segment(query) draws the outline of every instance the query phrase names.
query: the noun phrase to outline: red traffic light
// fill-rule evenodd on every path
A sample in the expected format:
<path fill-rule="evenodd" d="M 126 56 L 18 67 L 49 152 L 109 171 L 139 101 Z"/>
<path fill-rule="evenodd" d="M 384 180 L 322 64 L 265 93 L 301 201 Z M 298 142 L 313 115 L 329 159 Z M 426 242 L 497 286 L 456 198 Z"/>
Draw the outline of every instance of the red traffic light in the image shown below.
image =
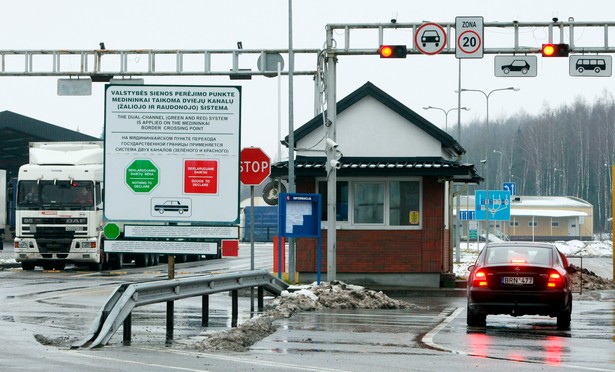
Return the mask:
<path fill-rule="evenodd" d="M 550 43 L 548 44 L 542 44 L 542 57 L 569 57 L 569 44 L 554 44 Z"/>
<path fill-rule="evenodd" d="M 379 49 L 380 58 L 406 58 L 407 54 L 407 47 L 404 45 L 382 45 Z"/>

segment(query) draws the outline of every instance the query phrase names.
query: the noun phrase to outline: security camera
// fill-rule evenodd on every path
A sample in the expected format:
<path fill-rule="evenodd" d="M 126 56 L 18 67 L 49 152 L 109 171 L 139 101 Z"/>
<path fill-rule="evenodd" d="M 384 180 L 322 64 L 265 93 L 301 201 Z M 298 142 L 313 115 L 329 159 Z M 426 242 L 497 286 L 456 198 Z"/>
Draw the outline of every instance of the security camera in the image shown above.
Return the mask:
<path fill-rule="evenodd" d="M 331 161 L 330 159 L 330 164 L 331 168 L 340 169 L 342 164 L 338 160 L 332 159 Z"/>
<path fill-rule="evenodd" d="M 332 149 L 336 149 L 339 145 L 336 142 L 329 138 L 326 138 L 326 143 L 328 148 Z"/>

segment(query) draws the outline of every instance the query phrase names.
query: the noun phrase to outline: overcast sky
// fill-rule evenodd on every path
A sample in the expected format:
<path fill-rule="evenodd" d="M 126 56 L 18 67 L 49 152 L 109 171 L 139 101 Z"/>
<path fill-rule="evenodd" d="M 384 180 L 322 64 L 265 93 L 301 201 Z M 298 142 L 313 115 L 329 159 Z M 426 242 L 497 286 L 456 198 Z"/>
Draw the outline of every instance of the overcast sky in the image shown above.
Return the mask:
<path fill-rule="evenodd" d="M 239 40 L 245 49 L 286 49 L 288 45 L 288 0 L 244 0 L 222 1 L 190 0 L 108 0 L 101 2 L 78 0 L 21 0 L 4 3 L 2 7 L 3 20 L 0 24 L 0 50 L 97 49 L 100 41 L 109 49 L 235 49 Z M 322 48 L 325 41 L 325 25 L 329 23 L 373 23 L 388 22 L 394 17 L 400 22 L 454 22 L 456 16 L 483 16 L 486 22 L 546 22 L 557 16 L 561 21 L 573 16 L 576 21 L 615 21 L 615 3 L 611 0 L 600 0 L 589 3 L 565 0 L 517 1 L 513 2 L 456 0 L 427 1 L 387 0 L 304 0 L 293 2 L 293 43 L 295 48 Z M 444 128 L 444 113 L 434 110 L 424 111 L 423 106 L 435 106 L 447 109 L 457 106 L 458 60 L 453 55 L 415 56 L 398 60 L 381 60 L 377 56 L 339 57 L 337 95 L 340 100 L 367 81 L 372 82 L 438 126 Z M 462 65 L 462 87 L 486 91 L 511 86 L 519 87 L 520 91 L 496 92 L 490 99 L 490 122 L 523 111 L 536 115 L 546 107 L 554 108 L 579 98 L 591 102 L 613 92 L 613 78 L 569 77 L 567 59 L 547 60 L 538 57 L 538 78 L 494 78 L 493 54 L 479 60 L 463 60 Z M 26 78 L 0 77 L 0 111 L 8 110 L 98 137 L 103 132 L 104 116 L 103 84 L 95 84 L 91 97 L 60 97 L 56 96 L 57 78 L 30 77 Z M 145 77 L 147 84 L 241 85 L 243 90 L 242 147 L 260 146 L 273 158 L 277 150 L 278 86 L 277 79 L 257 77 L 250 81 L 231 81 L 225 77 Z M 297 76 L 295 80 L 295 129 L 313 117 L 313 83 L 311 77 Z M 472 110 L 463 114 L 462 122 L 485 119 L 486 105 L 484 95 L 464 92 L 461 103 Z M 485 47 L 513 46 L 510 31 L 485 31 Z M 601 46 L 603 32 L 587 32 L 574 33 L 577 45 Z M 282 78 L 282 137 L 288 134 L 288 79 Z M 523 45 L 539 47 L 547 38 L 543 29 L 522 32 Z M 372 30 L 350 40 L 363 47 L 378 48 L 378 34 Z M 385 41 L 411 45 L 412 31 L 402 30 L 394 34 L 385 33 Z M 449 114 L 449 127 L 456 124 L 456 114 Z M 615 32 L 610 32 L 611 46 L 615 41 Z M 256 65 L 241 65 L 238 67 L 256 69 Z M 315 60 L 305 67 L 315 69 Z M 134 59 L 133 64 L 145 63 Z M 343 42 L 343 35 L 336 35 Z"/>

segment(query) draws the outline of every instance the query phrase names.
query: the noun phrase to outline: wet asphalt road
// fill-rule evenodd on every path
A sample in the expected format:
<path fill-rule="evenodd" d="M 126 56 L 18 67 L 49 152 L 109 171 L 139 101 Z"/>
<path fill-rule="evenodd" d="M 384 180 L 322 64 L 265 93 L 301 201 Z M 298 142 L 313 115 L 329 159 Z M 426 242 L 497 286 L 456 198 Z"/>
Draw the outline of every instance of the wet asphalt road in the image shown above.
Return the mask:
<path fill-rule="evenodd" d="M 17 268 L 0 270 L 0 333 L 4 335 L 0 347 L 0 366 L 1 370 L 126 371 L 146 370 L 151 371 L 230 371 L 300 370 L 305 371 L 429 371 L 478 369 L 508 371 L 521 369 L 525 371 L 576 370 L 615 371 L 615 291 L 575 294 L 572 327 L 570 331 L 557 331 L 554 320 L 547 317 L 526 317 L 488 316 L 486 328 L 470 328 L 465 325 L 465 297 L 445 297 L 440 290 L 403 299 L 419 306 L 409 310 L 357 310 L 305 312 L 279 322 L 277 332 L 254 344 L 247 352 L 202 352 L 192 348 L 203 336 L 203 332 L 228 329 L 230 321 L 230 298 L 223 294 L 212 296 L 209 329 L 200 329 L 200 298 L 176 302 L 176 341 L 171 347 L 165 347 L 164 306 L 153 305 L 137 309 L 133 317 L 133 344 L 129 347 L 121 345 L 121 331 L 116 334 L 108 346 L 93 350 L 70 350 L 68 344 L 84 335 L 107 297 L 119 283 L 128 280 L 158 279 L 166 276 L 165 265 L 144 269 L 128 268 L 123 272 L 101 274 L 78 270 L 59 272 L 25 272 Z M 178 273 L 214 272 L 234 268 L 243 269 L 247 266 L 244 247 L 242 257 L 178 265 Z M 240 324 L 249 319 L 249 299 L 240 297 Z M 270 250 L 258 250 L 256 261 L 258 266 L 268 264 Z"/>

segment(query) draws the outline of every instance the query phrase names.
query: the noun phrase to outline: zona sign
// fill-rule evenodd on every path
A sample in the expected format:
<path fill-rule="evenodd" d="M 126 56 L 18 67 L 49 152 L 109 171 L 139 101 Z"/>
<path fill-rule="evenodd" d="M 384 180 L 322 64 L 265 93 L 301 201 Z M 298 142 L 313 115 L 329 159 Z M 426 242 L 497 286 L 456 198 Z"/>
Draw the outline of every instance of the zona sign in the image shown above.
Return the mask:
<path fill-rule="evenodd" d="M 248 185 L 253 185 L 255 186 L 260 184 L 269 176 L 271 171 L 270 158 L 259 148 L 252 147 L 250 148 L 244 148 L 240 154 L 240 179 L 243 184 Z"/>

